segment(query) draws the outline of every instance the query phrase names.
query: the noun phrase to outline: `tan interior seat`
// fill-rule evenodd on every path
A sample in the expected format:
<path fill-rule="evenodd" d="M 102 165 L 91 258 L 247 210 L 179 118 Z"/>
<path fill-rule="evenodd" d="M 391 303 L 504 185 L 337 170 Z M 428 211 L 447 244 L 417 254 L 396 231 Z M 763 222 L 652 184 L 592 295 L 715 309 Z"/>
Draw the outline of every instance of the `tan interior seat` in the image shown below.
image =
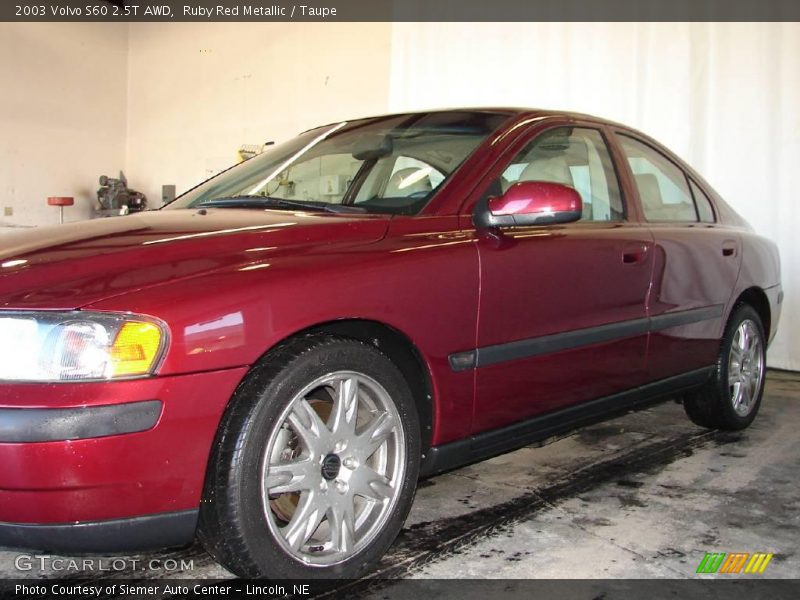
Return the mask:
<path fill-rule="evenodd" d="M 651 221 L 680 221 L 684 220 L 684 211 L 682 205 L 670 204 L 664 203 L 657 177 L 653 174 L 646 173 L 634 175 L 642 204 L 645 214 L 645 218 Z"/>
<path fill-rule="evenodd" d="M 415 193 L 426 192 L 430 192 L 432 189 L 430 178 L 426 169 L 421 169 L 414 166 L 409 168 L 401 169 L 394 173 L 387 183 L 386 189 L 384 193 L 384 197 L 408 197 Z"/>
<path fill-rule="evenodd" d="M 641 202 L 647 216 L 648 215 L 656 215 L 663 207 L 663 202 L 658 181 L 655 175 L 651 174 L 634 174 Z"/>
<path fill-rule="evenodd" d="M 545 181 L 563 184 L 564 185 L 574 186 L 574 184 L 568 164 L 563 156 L 535 156 L 525 169 L 521 173 L 518 181 Z"/>

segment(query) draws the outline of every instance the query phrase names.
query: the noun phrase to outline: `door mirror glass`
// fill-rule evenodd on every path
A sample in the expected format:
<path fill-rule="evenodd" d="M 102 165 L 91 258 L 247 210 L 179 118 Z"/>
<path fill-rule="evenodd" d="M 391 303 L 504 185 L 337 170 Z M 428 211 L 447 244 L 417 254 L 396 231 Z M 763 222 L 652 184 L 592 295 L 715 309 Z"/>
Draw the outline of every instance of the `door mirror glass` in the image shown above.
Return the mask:
<path fill-rule="evenodd" d="M 502 195 L 486 199 L 477 203 L 473 218 L 474 224 L 479 228 L 508 227 L 517 227 L 566 223 L 580 220 L 582 212 L 582 197 L 573 187 L 557 183 L 544 181 L 525 181 L 511 185 Z"/>

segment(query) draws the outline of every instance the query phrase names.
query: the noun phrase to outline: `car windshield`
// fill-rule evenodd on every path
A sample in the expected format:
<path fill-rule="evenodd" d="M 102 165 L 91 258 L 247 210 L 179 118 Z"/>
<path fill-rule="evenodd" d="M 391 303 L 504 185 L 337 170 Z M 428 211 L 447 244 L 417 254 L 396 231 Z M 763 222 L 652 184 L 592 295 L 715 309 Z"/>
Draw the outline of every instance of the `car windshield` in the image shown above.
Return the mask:
<path fill-rule="evenodd" d="M 426 205 L 436 191 L 478 145 L 507 119 L 507 115 L 475 111 L 452 111 L 388 116 L 335 124 L 308 131 L 212 178 L 184 194 L 163 208 L 174 209 L 208 207 L 298 209 L 399 214 L 416 214 Z"/>

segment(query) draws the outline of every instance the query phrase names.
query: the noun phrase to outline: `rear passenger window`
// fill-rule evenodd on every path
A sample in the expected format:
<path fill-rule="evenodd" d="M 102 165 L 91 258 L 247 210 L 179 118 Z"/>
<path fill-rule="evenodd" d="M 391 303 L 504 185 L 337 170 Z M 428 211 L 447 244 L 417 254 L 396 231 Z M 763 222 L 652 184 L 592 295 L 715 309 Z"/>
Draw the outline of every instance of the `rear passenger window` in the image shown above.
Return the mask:
<path fill-rule="evenodd" d="M 706 194 L 690 179 L 690 185 L 697 209 L 699 220 L 705 223 L 713 223 L 716 221 L 711 203 Z"/>
<path fill-rule="evenodd" d="M 630 166 L 638 190 L 645 216 L 648 221 L 685 222 L 698 222 L 698 217 L 686 177 L 682 170 L 658 151 L 643 143 L 624 135 L 619 135 L 619 139 Z"/>

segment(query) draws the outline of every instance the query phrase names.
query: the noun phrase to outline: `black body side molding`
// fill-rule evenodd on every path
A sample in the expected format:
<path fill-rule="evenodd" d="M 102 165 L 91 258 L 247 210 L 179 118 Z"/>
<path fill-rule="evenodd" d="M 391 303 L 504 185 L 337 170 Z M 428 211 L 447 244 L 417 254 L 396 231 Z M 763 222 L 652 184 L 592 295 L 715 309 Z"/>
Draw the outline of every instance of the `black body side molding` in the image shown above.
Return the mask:
<path fill-rule="evenodd" d="M 17 443 L 44 442 L 87 439 L 145 431 L 154 427 L 162 412 L 162 401 L 150 400 L 119 404 L 70 408 L 0 408 L 0 443 Z"/>
<path fill-rule="evenodd" d="M 591 327 L 482 347 L 472 350 L 450 354 L 449 359 L 451 369 L 456 372 L 488 366 L 508 361 L 534 357 L 541 355 L 569 350 L 590 345 L 604 343 L 628 337 L 638 336 L 671 328 L 719 318 L 723 316 L 724 305 L 716 305 L 707 307 L 692 309 Z"/>

